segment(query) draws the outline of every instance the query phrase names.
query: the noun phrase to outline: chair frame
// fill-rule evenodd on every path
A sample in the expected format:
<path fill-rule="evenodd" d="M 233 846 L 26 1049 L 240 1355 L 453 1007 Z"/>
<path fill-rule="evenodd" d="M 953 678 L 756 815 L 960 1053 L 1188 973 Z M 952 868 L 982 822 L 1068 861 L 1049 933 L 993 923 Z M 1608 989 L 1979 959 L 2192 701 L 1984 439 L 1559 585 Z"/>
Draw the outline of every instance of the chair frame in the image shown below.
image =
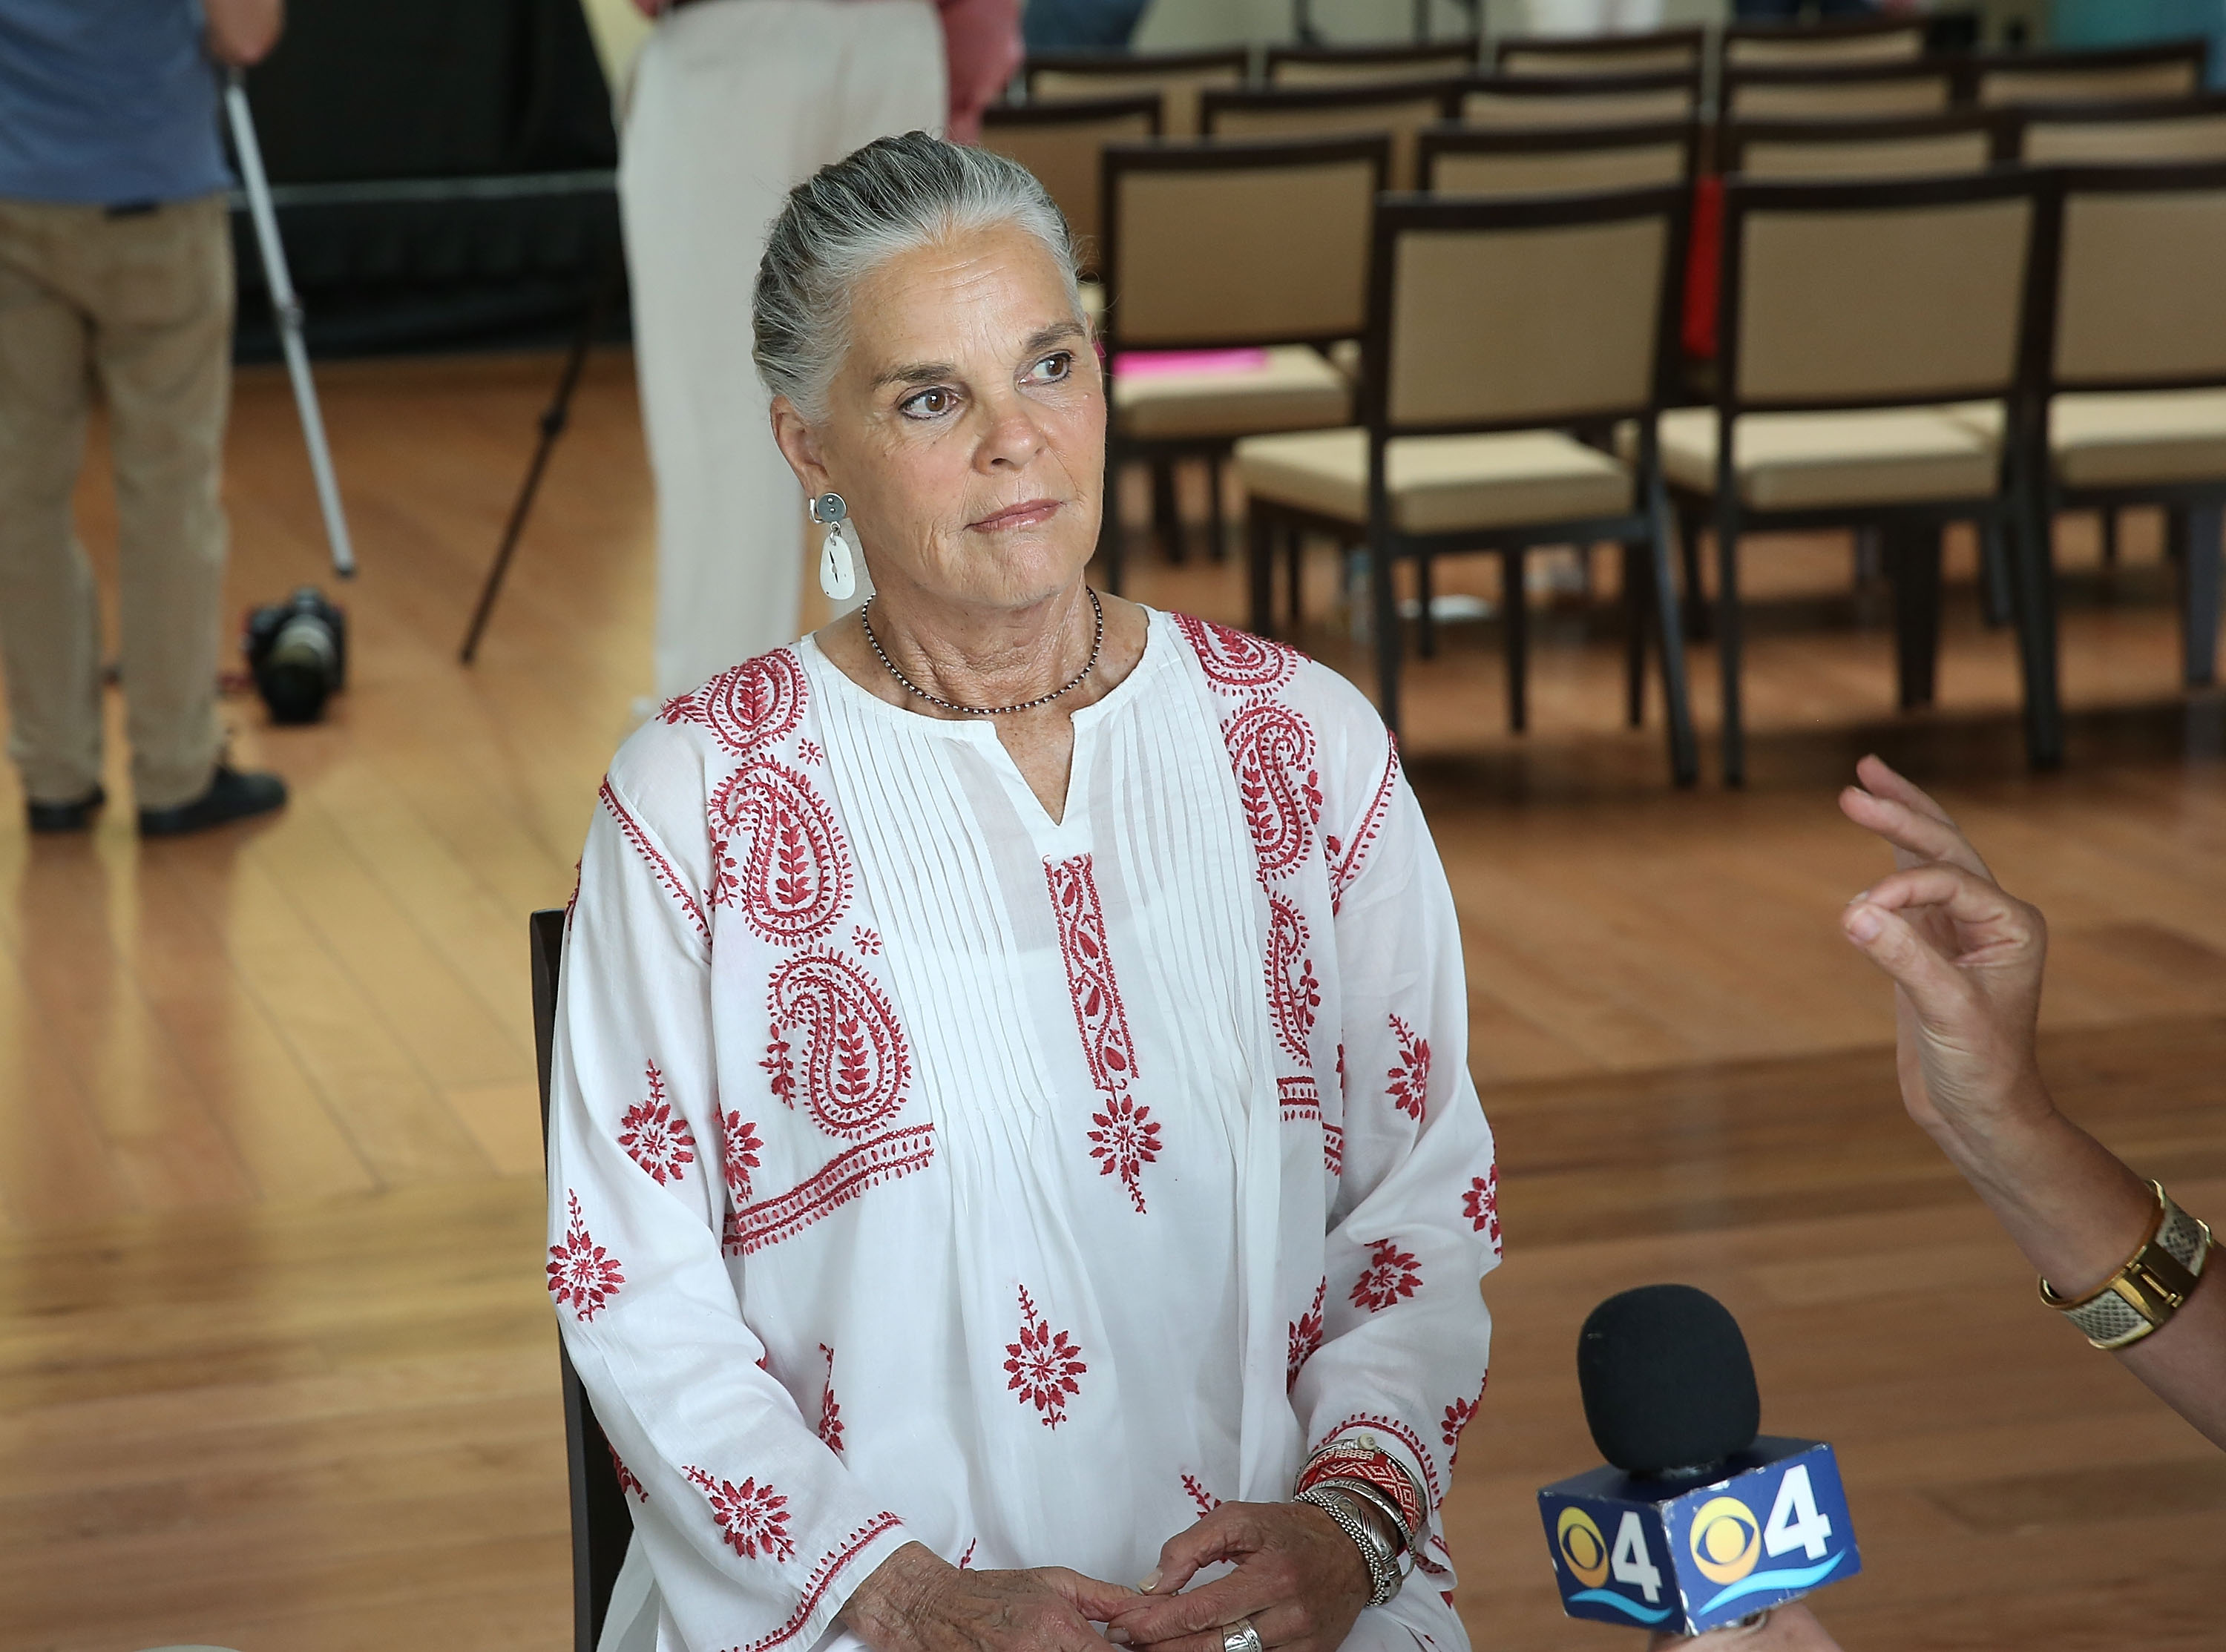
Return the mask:
<path fill-rule="evenodd" d="M 1986 75 L 1994 71 L 2038 72 L 2061 69 L 2137 67 L 2162 63 L 2191 62 L 2195 69 L 2195 91 L 2188 96 L 2201 96 L 2206 84 L 2209 59 L 2209 39 L 2197 35 L 2131 46 L 2085 49 L 2046 50 L 2003 49 L 1963 54 L 1949 59 L 1958 75 L 1958 101 L 1977 103 Z M 2113 104 L 2158 105 L 2175 98 L 2110 99 Z M 2035 99 L 2035 106 L 2055 106 L 2083 99 Z M 1997 105 L 1994 108 L 2026 107 L 2023 105 Z"/>
<path fill-rule="evenodd" d="M 1155 139 L 1163 133 L 1163 98 L 1158 94 L 1148 93 L 1112 98 L 1080 99 L 1055 99 L 1017 105 L 996 104 L 983 111 L 983 134 L 1002 126 L 1031 129 L 1116 120 L 1140 114 L 1146 116 L 1150 137 Z M 1086 279 L 1097 275 L 1097 247 L 1077 245 L 1081 273 Z"/>
<path fill-rule="evenodd" d="M 1696 73 L 1705 70 L 1707 54 L 1707 29 L 1696 24 L 1636 33 L 1590 35 L 1508 35 L 1495 40 L 1492 61 L 1498 73 L 1537 74 L 1541 71 L 1508 71 L 1504 67 L 1509 56 L 1531 53 L 1562 57 L 1576 61 L 1597 58 L 1612 58 L 1638 51 L 1690 48 L 1692 67 Z"/>
<path fill-rule="evenodd" d="M 1419 183 L 1424 193 L 1436 193 L 1436 163 L 1441 156 L 1463 154 L 1552 154 L 1681 144 L 1684 150 L 1683 172 L 1689 181 L 1696 175 L 1702 130 L 1697 120 L 1553 127 L 1504 128 L 1441 125 L 1420 133 L 1416 149 Z"/>
<path fill-rule="evenodd" d="M 1745 173 L 1745 150 L 1751 143 L 1772 142 L 1860 144 L 1867 143 L 1954 136 L 1979 132 L 1988 135 L 1990 164 L 2013 161 L 2009 125 L 2000 111 L 1961 106 L 1935 115 L 1804 120 L 1767 118 L 1720 121 L 1714 128 L 1714 165 L 1719 175 L 1727 177 Z"/>
<path fill-rule="evenodd" d="M 1255 497 L 1248 502 L 1252 626 L 1265 635 L 1272 622 L 1274 535 L 1315 532 L 1349 543 L 1358 526 L 1370 550 L 1380 711 L 1395 733 L 1399 726 L 1399 676 L 1405 643 L 1391 570 L 1396 559 L 1416 561 L 1427 625 L 1430 559 L 1445 555 L 1496 551 L 1503 558 L 1510 726 L 1526 728 L 1527 628 L 1523 574 L 1525 552 L 1535 546 L 1618 541 L 1625 547 L 1625 595 L 1629 619 L 1627 717 L 1634 728 L 1643 722 L 1644 633 L 1641 604 L 1653 606 L 1665 696 L 1671 768 L 1676 785 L 1690 785 L 1697 774 L 1676 585 L 1671 575 L 1670 525 L 1658 459 L 1655 418 L 1670 391 L 1676 367 L 1690 206 L 1689 187 L 1671 185 L 1575 195 L 1507 198 L 1387 194 L 1379 200 L 1373 232 L 1360 410 L 1369 451 L 1366 520 L 1361 524 Z M 1388 357 L 1396 253 L 1402 234 L 1435 231 L 1520 230 L 1617 222 L 1659 216 L 1669 229 L 1648 397 L 1641 403 L 1570 410 L 1545 425 L 1537 418 L 1392 425 L 1389 412 Z M 1394 526 L 1384 465 L 1389 442 L 1415 435 L 1487 433 L 1612 423 L 1625 417 L 1639 420 L 1642 449 L 1633 469 L 1635 509 L 1612 516 L 1429 534 L 1408 533 Z"/>
<path fill-rule="evenodd" d="M 1954 111 L 1962 101 L 1962 84 L 1953 64 L 1947 59 L 1918 57 L 1840 64 L 1725 66 L 1718 89 L 1718 121 L 1744 124 L 1764 120 L 1876 120 L 1911 118 L 1908 115 L 1854 113 L 1843 116 L 1741 116 L 1736 112 L 1737 92 L 1746 86 L 1827 87 L 1877 83 L 1932 81 L 1943 83 L 1944 94 L 1941 111 Z"/>
<path fill-rule="evenodd" d="M 1224 141 L 1215 130 L 1218 118 L 1227 111 L 1329 110 L 1418 102 L 1434 96 L 1442 116 L 1446 96 L 1465 76 L 1436 76 L 1408 80 L 1364 81 L 1346 84 L 1202 88 L 1199 96 L 1200 137 L 1218 142 L 1279 141 L 1238 134 Z"/>
<path fill-rule="evenodd" d="M 1296 45 L 1269 45 L 1264 52 L 1257 86 L 1279 90 L 1310 89 L 1335 82 L 1281 83 L 1276 79 L 1277 67 L 1286 63 L 1349 65 L 1390 67 L 1409 64 L 1416 65 L 1415 73 L 1402 78 L 1412 80 L 1457 78 L 1473 72 L 1481 60 L 1481 38 L 1471 36 L 1425 43 L 1345 47 Z M 1465 61 L 1468 68 L 1428 68 L 1427 65 L 1449 65 Z"/>
<path fill-rule="evenodd" d="M 1301 345 L 1321 349 L 1354 334 L 1344 330 L 1307 335 L 1234 332 L 1213 340 L 1186 340 L 1178 345 L 1123 340 L 1117 280 L 1120 227 L 1118 181 L 1124 173 L 1275 168 L 1356 160 L 1372 161 L 1379 198 L 1389 174 L 1391 140 L 1387 134 L 1352 134 L 1319 138 L 1258 140 L 1202 138 L 1196 142 L 1107 145 L 1101 158 L 1102 271 L 1106 301 L 1099 336 L 1105 383 L 1107 448 L 1098 553 L 1110 591 L 1120 592 L 1125 568 L 1125 546 L 1117 509 L 1117 480 L 1123 464 L 1141 460 L 1152 465 L 1154 519 L 1180 538 L 1170 461 L 1200 457 L 1209 461 L 1211 548 L 1218 558 L 1226 540 L 1220 483 L 1221 465 L 1238 436 L 1194 436 L 1140 438 L 1122 435 L 1113 405 L 1116 358 L 1123 350 L 1169 348 L 1199 350 Z"/>
<path fill-rule="evenodd" d="M 607 1439 L 560 1337 L 558 1353 L 569 1493 L 575 1652 L 595 1652 L 633 1534 L 632 1515 Z M 556 1000 L 569 916 L 569 908 L 537 910 L 529 916 L 531 991 L 542 1131 L 546 1154 Z"/>
<path fill-rule="evenodd" d="M 2164 159 L 2134 158 L 2121 162 L 2031 162 L 2025 155 L 2028 132 L 2033 125 L 2090 124 L 2098 126 L 2169 123 L 2178 119 L 2226 114 L 2226 92 L 2206 92 L 2187 98 L 2032 103 L 1991 106 L 1987 112 L 2001 124 L 2005 146 L 2003 157 L 2034 164 L 2065 165 L 2079 168 L 2102 165 L 2170 166 L 2186 163 Z"/>
<path fill-rule="evenodd" d="M 1178 73 L 1233 67 L 1238 70 L 1240 83 L 1251 82 L 1251 51 L 1246 47 L 1180 51 L 1138 53 L 1127 50 L 1082 50 L 1029 54 L 1021 72 L 1028 103 L 1037 103 L 1036 79 L 1045 71 L 1072 74 L 1132 78 L 1161 72 Z M 1055 104 L 1065 100 L 1048 98 L 1040 101 Z"/>
<path fill-rule="evenodd" d="M 1682 88 L 1687 92 L 1689 113 L 1696 117 L 1701 104 L 1701 78 L 1699 69 L 1653 71 L 1626 74 L 1480 74 L 1459 81 L 1449 89 L 1445 111 L 1449 121 L 1466 125 L 1462 108 L 1467 95 L 1486 91 L 1496 95 L 1548 99 Z M 1658 124 L 1660 116 L 1628 123 L 1592 121 L 1580 124 L 1587 128 L 1614 124 Z"/>
<path fill-rule="evenodd" d="M 1842 60 L 1823 57 L 1815 60 L 1816 66 L 1848 66 L 1865 62 L 1912 62 L 1924 60 L 1926 24 L 1924 17 L 1886 15 L 1873 17 L 1830 20 L 1810 22 L 1758 22 L 1726 24 L 1719 36 L 1718 54 L 1721 68 L 1727 73 L 1734 68 L 1797 67 L 1797 60 L 1787 59 L 1765 63 L 1735 64 L 1734 46 L 1746 41 L 1816 42 L 1913 32 L 1918 39 L 1919 50 L 1905 59 Z"/>
<path fill-rule="evenodd" d="M 2036 374 L 2045 246 L 2042 180 L 2027 168 L 1998 167 L 1980 174 L 1899 180 L 1766 181 L 1726 177 L 1717 316 L 1716 469 L 1712 492 L 1704 494 L 1669 483 L 1687 535 L 1703 521 L 1714 528 L 1719 588 L 1713 607 L 1722 688 L 1722 759 L 1726 785 L 1744 785 L 1746 757 L 1741 703 L 1742 626 L 1738 591 L 1738 542 L 1744 532 L 1873 526 L 1882 531 L 1895 591 L 1898 702 L 1904 710 L 1931 703 L 1937 682 L 1942 531 L 1950 521 L 1974 521 L 1985 534 L 2003 535 L 2025 684 L 2028 756 L 2036 768 L 2061 761 L 2061 731 L 2051 658 L 2045 658 L 2038 596 L 2039 563 L 2025 444 L 2016 435 L 2020 408 L 2029 404 Z M 2023 198 L 2033 203 L 2033 215 L 2019 290 L 2014 357 L 2008 384 L 1932 387 L 1919 395 L 1745 398 L 1738 391 L 1744 247 L 1748 217 L 1758 210 L 1804 212 L 1967 205 Z M 1747 506 L 1740 499 L 1732 436 L 1739 419 L 1752 414 L 1929 407 L 1964 400 L 2001 400 L 2007 411 L 1997 488 L 1984 497 L 1884 504 L 1769 509 Z"/>
<path fill-rule="evenodd" d="M 2109 515 L 2129 505 L 2161 505 L 2166 513 L 2167 546 L 2181 569 L 2183 679 L 2187 687 L 2208 686 L 2217 682 L 2217 638 L 2226 575 L 2220 556 L 2220 531 L 2226 507 L 2226 478 L 2182 483 L 2072 487 L 2059 483 L 2048 442 L 2048 413 L 2054 397 L 2063 393 L 2156 391 L 2226 387 L 2226 372 L 2065 378 L 2057 372 L 2056 353 L 2065 217 L 2074 194 L 2151 194 L 2174 188 L 2226 190 L 2226 161 L 2172 163 L 2104 164 L 2045 168 L 2041 231 L 2045 242 L 2035 382 L 2018 426 L 2035 493 L 2034 519 L 2038 527 L 2035 601 L 2039 648 L 2052 677 L 2057 656 L 2053 564 L 2048 526 L 2059 511 L 2093 510 Z"/>

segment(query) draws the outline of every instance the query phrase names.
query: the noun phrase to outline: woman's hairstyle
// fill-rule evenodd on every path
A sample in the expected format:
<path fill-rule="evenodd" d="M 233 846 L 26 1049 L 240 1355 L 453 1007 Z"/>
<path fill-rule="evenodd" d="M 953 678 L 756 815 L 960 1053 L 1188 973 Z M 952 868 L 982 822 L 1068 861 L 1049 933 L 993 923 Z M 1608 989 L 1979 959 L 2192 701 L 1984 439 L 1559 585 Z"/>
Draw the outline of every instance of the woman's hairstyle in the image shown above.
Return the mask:
<path fill-rule="evenodd" d="M 821 170 L 792 190 L 771 232 L 754 287 L 753 357 L 766 389 L 788 398 L 809 421 L 824 417 L 826 391 L 849 343 L 849 295 L 858 278 L 894 255 L 991 226 L 1011 223 L 1038 238 L 1061 272 L 1077 318 L 1082 315 L 1072 240 L 1065 219 L 1038 180 L 1020 164 L 999 154 L 915 132 L 880 138 Z"/>

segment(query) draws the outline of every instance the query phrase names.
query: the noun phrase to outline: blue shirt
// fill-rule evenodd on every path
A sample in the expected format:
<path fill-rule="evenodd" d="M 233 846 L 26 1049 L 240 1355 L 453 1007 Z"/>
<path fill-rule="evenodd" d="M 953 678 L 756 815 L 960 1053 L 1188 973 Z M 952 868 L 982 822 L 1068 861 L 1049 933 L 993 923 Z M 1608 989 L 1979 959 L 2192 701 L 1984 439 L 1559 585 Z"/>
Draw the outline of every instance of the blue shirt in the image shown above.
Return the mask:
<path fill-rule="evenodd" d="M 0 198 L 110 205 L 181 200 L 226 188 L 231 181 L 219 138 L 219 73 L 206 53 L 200 0 L 0 0 Z"/>

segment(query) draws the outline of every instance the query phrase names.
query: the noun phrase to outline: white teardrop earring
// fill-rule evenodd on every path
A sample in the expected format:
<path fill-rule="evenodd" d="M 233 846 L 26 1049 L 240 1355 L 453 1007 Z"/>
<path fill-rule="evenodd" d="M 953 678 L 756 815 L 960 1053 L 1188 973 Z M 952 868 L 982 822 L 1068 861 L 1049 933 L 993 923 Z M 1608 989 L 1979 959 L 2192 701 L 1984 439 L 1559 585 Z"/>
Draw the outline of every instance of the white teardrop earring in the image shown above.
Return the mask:
<path fill-rule="evenodd" d="M 828 526 L 823 543 L 818 576 L 824 592 L 830 600 L 842 601 L 851 598 L 855 589 L 855 550 L 847 521 L 847 506 L 840 495 L 830 492 L 815 497 L 811 508 L 813 519 Z"/>

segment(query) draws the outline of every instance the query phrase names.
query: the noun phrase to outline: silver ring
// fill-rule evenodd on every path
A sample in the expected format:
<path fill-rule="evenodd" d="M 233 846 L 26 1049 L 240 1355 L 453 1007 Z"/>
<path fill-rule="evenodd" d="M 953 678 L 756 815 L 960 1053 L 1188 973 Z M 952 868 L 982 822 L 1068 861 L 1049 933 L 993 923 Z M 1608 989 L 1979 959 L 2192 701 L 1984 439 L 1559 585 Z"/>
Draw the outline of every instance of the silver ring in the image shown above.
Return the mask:
<path fill-rule="evenodd" d="M 1226 1628 L 1223 1639 L 1223 1652 L 1264 1652 L 1263 1642 L 1252 1622 L 1248 1617 Z"/>

